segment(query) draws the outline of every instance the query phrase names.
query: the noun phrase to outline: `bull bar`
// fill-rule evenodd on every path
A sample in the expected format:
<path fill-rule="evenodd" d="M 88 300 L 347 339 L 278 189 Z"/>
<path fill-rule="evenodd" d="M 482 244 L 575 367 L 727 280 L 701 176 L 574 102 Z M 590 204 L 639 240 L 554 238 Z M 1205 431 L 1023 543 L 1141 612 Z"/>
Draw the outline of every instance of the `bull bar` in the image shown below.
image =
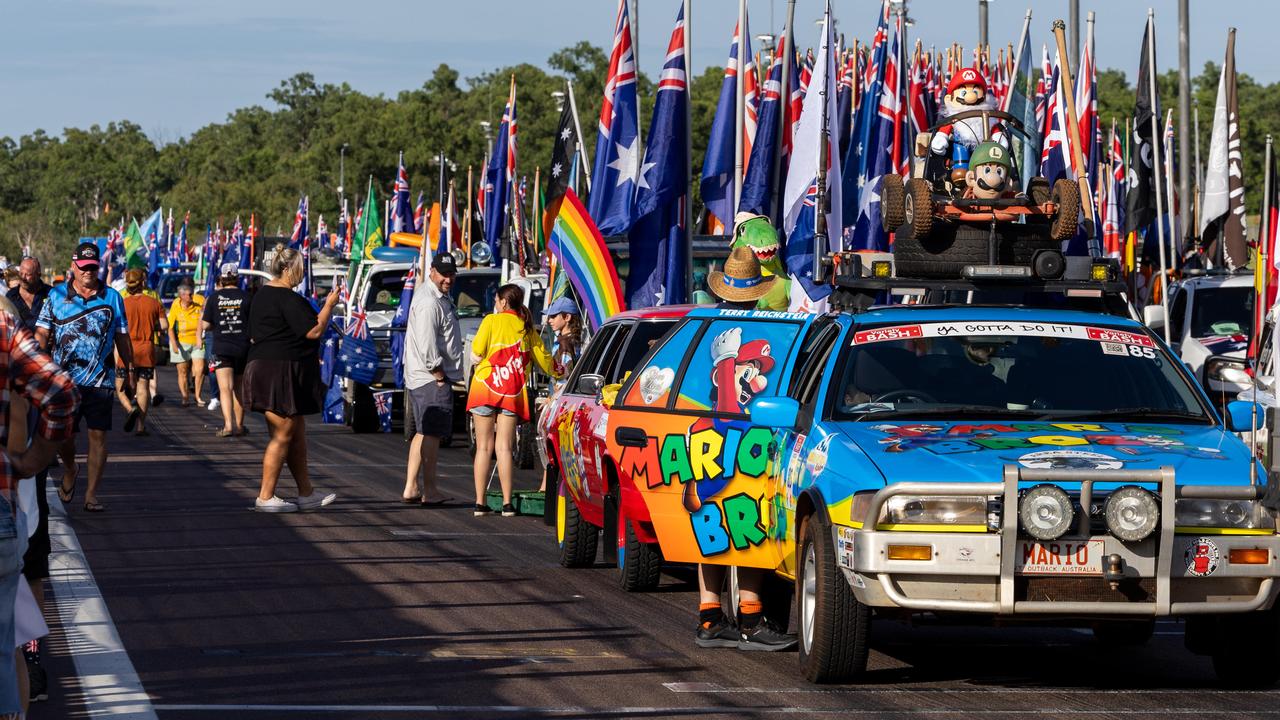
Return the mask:
<path fill-rule="evenodd" d="M 1275 567 L 1280 538 L 1272 536 L 1245 536 L 1246 542 L 1267 544 L 1272 562 L 1263 567 L 1270 575 L 1240 574 L 1235 577 L 1262 578 L 1254 597 L 1244 600 L 1173 601 L 1171 587 L 1173 557 L 1175 548 L 1175 500 L 1182 498 L 1228 500 L 1257 500 L 1263 495 L 1263 486 L 1176 486 L 1174 468 L 1167 466 L 1154 470 L 1074 470 L 1026 468 L 1010 464 L 1003 467 L 1003 482 L 930 483 L 910 482 L 892 484 L 877 491 L 870 502 L 861 529 L 853 530 L 857 543 L 850 580 L 863 573 L 874 576 L 885 596 L 898 607 L 921 611 L 945 611 L 1007 615 L 1024 614 L 1099 614 L 1155 616 L 1248 612 L 1262 609 L 1273 598 Z M 1155 586 L 1154 601 L 1135 602 L 1015 600 L 1019 484 L 1024 481 L 1080 483 L 1080 506 L 1085 509 L 1077 519 L 1076 534 L 1090 538 L 1089 508 L 1095 483 L 1141 483 L 1158 485 L 1161 516 L 1154 567 Z M 900 573 L 878 566 L 884 564 L 873 559 L 890 541 L 899 542 L 917 533 L 877 530 L 881 510 L 889 499 L 901 495 L 954 496 L 999 496 L 1003 501 L 999 533 L 949 533 L 950 538 L 963 537 L 962 543 L 976 540 L 999 556 L 998 567 L 956 568 L 956 572 L 932 571 L 940 576 L 999 577 L 999 582 L 995 601 L 910 597 L 900 589 L 893 575 Z"/>

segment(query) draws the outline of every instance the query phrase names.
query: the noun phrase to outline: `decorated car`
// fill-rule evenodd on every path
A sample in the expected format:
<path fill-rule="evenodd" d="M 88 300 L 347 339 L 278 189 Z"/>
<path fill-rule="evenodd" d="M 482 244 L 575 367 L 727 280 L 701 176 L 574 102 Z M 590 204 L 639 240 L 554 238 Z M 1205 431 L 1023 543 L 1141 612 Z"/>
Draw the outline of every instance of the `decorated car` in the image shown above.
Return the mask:
<path fill-rule="evenodd" d="M 603 534 L 605 560 L 617 564 L 621 588 L 630 591 L 650 590 L 657 585 L 663 560 L 645 507 L 636 494 L 619 483 L 616 465 L 606 446 L 604 435 L 612 395 L 626 375 L 640 364 L 647 353 L 687 312 L 688 306 L 672 306 L 618 313 L 602 325 L 588 344 L 563 385 L 540 416 L 537 436 L 546 469 L 549 514 L 553 511 L 561 564 L 567 567 L 588 567 L 597 560 L 599 537 Z"/>
<path fill-rule="evenodd" d="M 1253 387 L 1246 354 L 1254 326 L 1256 293 L 1252 273 L 1214 273 L 1190 277 L 1170 286 L 1167 319 L 1162 306 L 1154 305 L 1144 308 L 1148 325 L 1160 331 L 1167 321 L 1171 346 L 1192 371 L 1213 400 L 1221 406 L 1239 393 Z"/>
<path fill-rule="evenodd" d="M 606 452 L 615 459 L 621 487 L 633 487 L 647 512 L 666 560 L 770 568 L 795 584 L 802 675 L 814 682 L 850 680 L 865 672 L 873 619 L 926 613 L 1086 624 L 1103 643 L 1141 643 L 1151 636 L 1156 618 L 1183 618 L 1188 649 L 1210 655 L 1223 682 L 1244 685 L 1272 684 L 1280 674 L 1269 654 L 1278 634 L 1276 500 L 1263 471 L 1236 435 L 1256 414 L 1248 403 L 1232 404 L 1224 421 L 1185 367 L 1151 331 L 1132 318 L 1074 310 L 957 305 L 903 305 L 817 316 L 765 311 L 693 309 L 622 386 L 608 416 Z"/>

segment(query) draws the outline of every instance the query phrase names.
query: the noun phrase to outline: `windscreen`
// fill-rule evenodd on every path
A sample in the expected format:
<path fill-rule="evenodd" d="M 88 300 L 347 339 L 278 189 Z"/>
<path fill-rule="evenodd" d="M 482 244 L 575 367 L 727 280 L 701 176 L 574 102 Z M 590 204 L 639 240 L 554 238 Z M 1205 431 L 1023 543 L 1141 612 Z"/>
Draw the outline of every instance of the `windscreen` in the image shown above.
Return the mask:
<path fill-rule="evenodd" d="M 990 416 L 1032 416 L 1042 419 L 1103 418 L 1213 423 L 1194 390 L 1177 369 L 1177 360 L 1169 356 L 1144 332 L 1073 324 L 982 322 L 955 322 L 859 328 L 844 350 L 833 414 L 842 419 L 860 419 L 873 415 L 957 417 Z"/>
<path fill-rule="evenodd" d="M 395 311 L 399 306 L 401 296 L 407 277 L 407 270 L 397 270 L 393 271 L 376 273 L 371 276 L 365 300 L 365 308 L 369 311 Z"/>
<path fill-rule="evenodd" d="M 1252 287 L 1235 287 L 1200 288 L 1195 290 L 1191 326 L 1191 336 L 1197 338 L 1218 336 L 1251 335 L 1253 330 L 1255 293 Z"/>
<path fill-rule="evenodd" d="M 500 276 L 496 273 L 459 273 L 455 278 L 450 292 L 460 317 L 479 317 L 491 311 L 500 281 Z"/>

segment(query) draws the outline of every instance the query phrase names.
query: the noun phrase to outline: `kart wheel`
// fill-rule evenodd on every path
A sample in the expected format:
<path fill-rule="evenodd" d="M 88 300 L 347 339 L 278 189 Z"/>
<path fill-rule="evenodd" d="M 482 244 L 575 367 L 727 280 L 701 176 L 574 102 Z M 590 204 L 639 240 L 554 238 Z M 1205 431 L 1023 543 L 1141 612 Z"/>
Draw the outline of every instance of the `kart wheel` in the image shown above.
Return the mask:
<path fill-rule="evenodd" d="M 934 224 L 932 192 L 932 188 L 928 181 L 922 178 L 913 178 L 907 183 L 906 190 L 903 223 L 905 227 L 903 233 L 915 239 L 919 240 L 929 236 Z"/>
<path fill-rule="evenodd" d="M 588 567 L 594 564 L 597 553 L 598 529 L 583 520 L 572 498 L 568 496 L 568 489 L 562 489 L 557 493 L 556 512 L 556 530 L 560 551 L 560 562 L 563 567 L 570 568 Z"/>
<path fill-rule="evenodd" d="M 882 228 L 887 232 L 896 232 L 901 225 L 906 221 L 905 212 L 905 205 L 906 201 L 904 184 L 901 176 L 894 174 L 885 174 L 882 179 L 881 200 Z"/>
<path fill-rule="evenodd" d="M 1109 647 L 1133 647 L 1145 645 L 1153 635 L 1155 627 L 1154 619 L 1131 621 L 1100 621 L 1093 624 L 1092 629 L 1095 640 L 1102 645 Z"/>
<path fill-rule="evenodd" d="M 799 660 L 802 673 L 809 681 L 817 683 L 848 681 L 866 671 L 871 633 L 871 609 L 857 601 L 841 569 L 837 567 L 830 526 L 819 514 L 807 518 L 801 530 L 801 542 L 795 592 L 799 609 Z"/>
<path fill-rule="evenodd" d="M 635 533 L 631 522 L 624 517 L 618 517 L 617 562 L 619 573 L 619 586 L 626 592 L 650 592 L 658 586 L 663 560 L 659 545 L 641 542 Z"/>
<path fill-rule="evenodd" d="M 1051 190 L 1048 182 L 1046 178 L 1039 176 L 1035 176 L 1029 182 L 1027 192 L 1028 197 L 1037 205 L 1041 205 L 1050 201 L 1051 197 Z"/>
<path fill-rule="evenodd" d="M 1269 610 L 1238 614 L 1216 616 L 1216 631 L 1212 658 L 1214 669 L 1220 684 L 1234 688 L 1261 688 L 1274 686 L 1280 679 L 1280 664 L 1275 662 L 1273 648 L 1280 635 L 1280 610 L 1274 607 Z"/>
<path fill-rule="evenodd" d="M 1053 217 L 1050 227 L 1050 235 L 1054 240 L 1063 241 L 1071 238 L 1076 234 L 1081 206 L 1081 200 L 1078 187 L 1070 181 L 1064 179 L 1060 179 L 1054 183 L 1050 201 L 1058 206 Z"/>

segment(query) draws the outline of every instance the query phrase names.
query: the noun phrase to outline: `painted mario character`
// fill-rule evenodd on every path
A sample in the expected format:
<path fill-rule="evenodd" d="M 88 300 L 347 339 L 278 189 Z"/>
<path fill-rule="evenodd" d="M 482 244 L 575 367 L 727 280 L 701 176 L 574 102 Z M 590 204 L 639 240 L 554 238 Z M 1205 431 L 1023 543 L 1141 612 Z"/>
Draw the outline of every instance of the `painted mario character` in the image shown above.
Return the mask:
<path fill-rule="evenodd" d="M 956 188 L 964 186 L 974 148 L 989 137 L 997 142 L 1006 143 L 1001 123 L 988 120 L 989 126 L 984 127 L 983 116 L 978 116 L 948 122 L 937 129 L 930 141 L 927 176 L 932 179 L 942 178 L 950 167 L 949 179 Z M 951 77 L 944 100 L 943 117 L 948 118 L 968 111 L 996 109 L 995 98 L 989 94 L 985 78 L 976 68 L 964 68 Z"/>
<path fill-rule="evenodd" d="M 963 194 L 967 198 L 987 199 L 1012 198 L 1017 194 L 1013 189 L 1012 174 L 1013 170 L 1009 151 L 1000 144 L 988 141 L 978 145 L 973 152 L 965 178 L 966 187 Z"/>
<path fill-rule="evenodd" d="M 761 338 L 743 343 L 741 327 L 733 327 L 719 334 L 712 342 L 710 348 L 713 364 L 711 375 L 711 409 L 713 413 L 741 415 L 753 398 L 765 390 L 768 384 L 767 375 L 775 366 L 769 342 Z M 712 497 L 726 486 L 729 480 L 722 475 L 685 484 L 682 504 L 691 513 L 697 512 L 706 500 Z M 722 432 L 736 422 L 715 418 L 700 418 L 690 428 L 690 436 L 710 427 Z"/>

